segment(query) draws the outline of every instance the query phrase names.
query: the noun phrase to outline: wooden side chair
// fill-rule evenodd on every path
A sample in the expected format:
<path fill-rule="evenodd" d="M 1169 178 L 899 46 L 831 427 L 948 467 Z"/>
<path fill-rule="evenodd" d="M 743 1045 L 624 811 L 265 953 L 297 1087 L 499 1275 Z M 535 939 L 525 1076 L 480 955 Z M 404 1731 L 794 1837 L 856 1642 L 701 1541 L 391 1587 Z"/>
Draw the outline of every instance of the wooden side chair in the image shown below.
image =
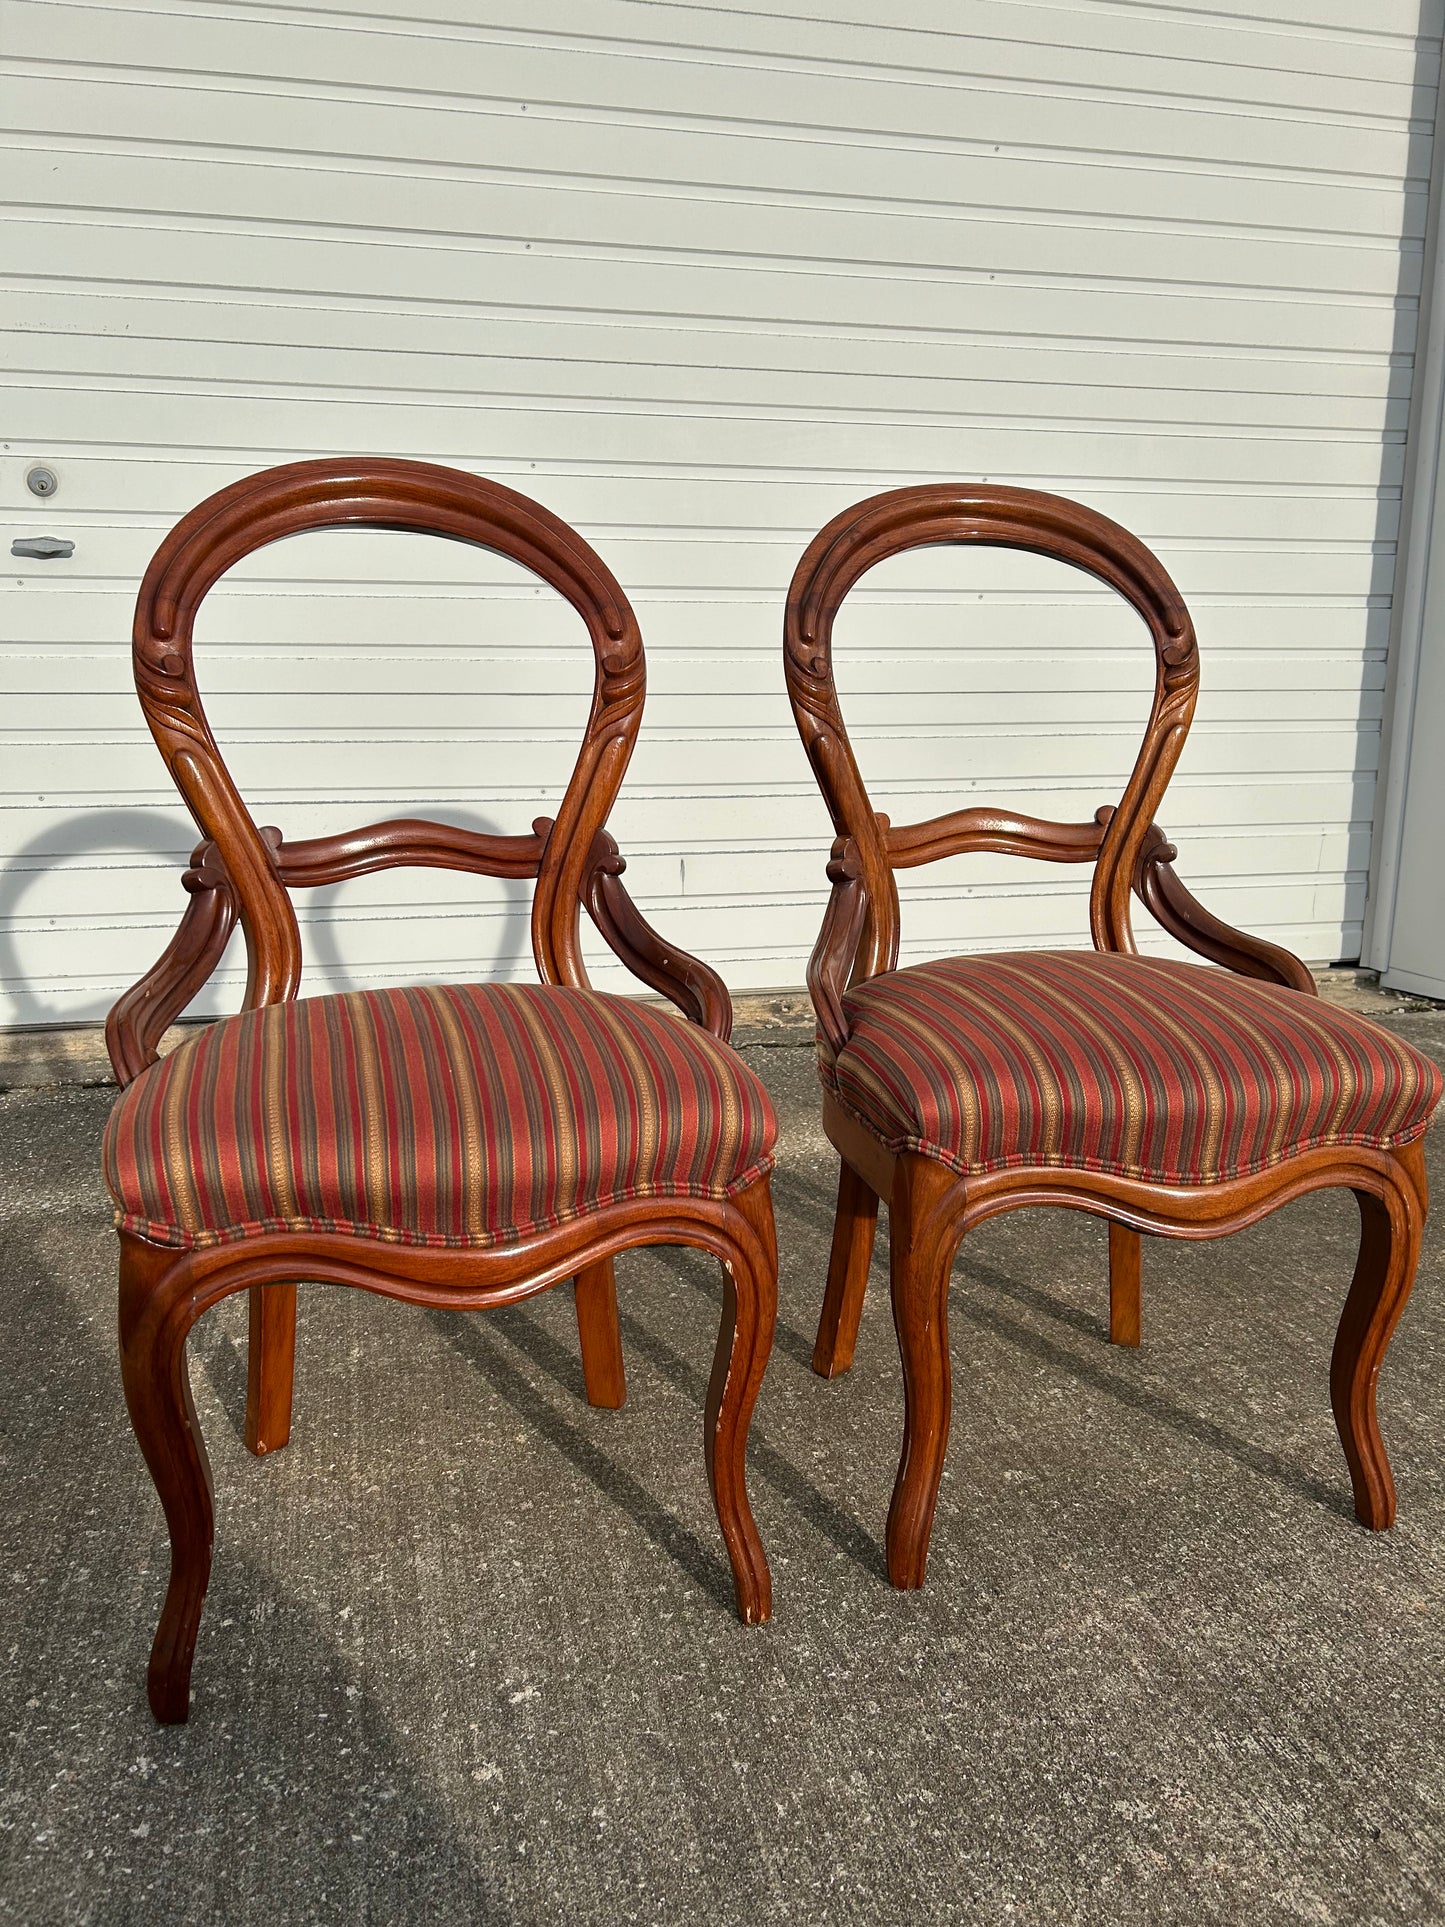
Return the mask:
<path fill-rule="evenodd" d="M 417 1304 L 460 1309 L 509 1304 L 572 1277 L 588 1400 L 620 1407 L 625 1387 L 611 1258 L 630 1246 L 678 1242 L 712 1252 L 724 1268 L 724 1305 L 705 1418 L 705 1462 L 745 1622 L 770 1617 L 770 1573 L 745 1490 L 744 1462 L 750 1417 L 770 1351 L 776 1315 L 776 1251 L 769 1182 L 777 1126 L 764 1088 L 728 1047 L 731 1001 L 716 973 L 662 940 L 639 915 L 621 880 L 623 862 L 605 826 L 637 736 L 646 691 L 642 642 L 628 600 L 593 550 L 559 518 L 510 489 L 444 468 L 397 460 L 303 461 L 225 488 L 185 517 L 158 550 L 139 591 L 133 662 L 141 706 L 172 777 L 205 838 L 183 879 L 190 901 L 168 951 L 111 1012 L 107 1041 L 122 1090 L 107 1128 L 104 1157 L 120 1240 L 120 1355 L 130 1417 L 165 1510 L 172 1550 L 171 1577 L 149 1664 L 149 1702 L 161 1722 L 186 1720 L 193 1653 L 212 1559 L 211 1477 L 188 1383 L 185 1340 L 197 1317 L 231 1292 L 250 1292 L 247 1444 L 260 1455 L 289 1438 L 298 1279 L 351 1285 Z M 347 525 L 420 531 L 510 556 L 567 598 L 586 624 L 595 656 L 594 696 L 581 750 L 556 819 L 539 818 L 529 835 L 491 836 L 424 820 L 390 820 L 346 835 L 291 842 L 255 825 L 231 779 L 205 718 L 192 666 L 192 631 L 199 603 L 224 571 L 261 546 L 300 531 Z M 530 934 L 541 983 L 438 986 L 297 999 L 302 953 L 290 892 L 408 863 L 535 881 Z M 238 919 L 250 962 L 245 1008 L 157 1060 L 160 1036 L 214 970 Z M 583 906 L 614 953 L 689 1020 L 590 989 L 578 938 Z"/>
<path fill-rule="evenodd" d="M 885 1535 L 890 1578 L 901 1589 L 921 1585 L 951 1416 L 947 1305 L 951 1269 L 963 1234 L 995 1214 L 1038 1203 L 1079 1208 L 1109 1221 L 1111 1338 L 1133 1346 L 1140 1338 L 1141 1233 L 1198 1240 L 1240 1229 L 1302 1194 L 1330 1185 L 1354 1190 L 1363 1236 L 1333 1350 L 1330 1392 L 1362 1522 L 1377 1530 L 1393 1523 L 1396 1495 L 1374 1408 L 1380 1364 L 1411 1287 L 1427 1206 L 1422 1137 L 1443 1085 L 1435 1066 L 1385 1029 L 1319 1000 L 1309 971 L 1288 952 L 1223 926 L 1187 892 L 1172 868 L 1176 853 L 1152 822 L 1192 721 L 1199 672 L 1193 624 L 1159 561 L 1128 532 L 1087 508 L 1047 494 L 1001 487 L 941 485 L 885 492 L 837 516 L 808 547 L 793 577 L 785 621 L 785 671 L 796 722 L 837 831 L 828 872 L 833 888 L 808 976 L 818 1022 L 824 1125 L 843 1162 L 830 1266 L 813 1367 L 827 1377 L 847 1369 L 853 1356 L 880 1200 L 890 1206 L 892 1303 L 905 1380 L 905 1438 Z M 957 543 L 1001 545 L 1055 558 L 1110 584 L 1142 617 L 1155 647 L 1156 688 L 1145 738 L 1121 801 L 1086 823 L 1062 824 L 976 807 L 900 828 L 872 809 L 840 711 L 830 656 L 834 619 L 848 591 L 879 561 L 915 547 Z M 1089 950 L 965 956 L 900 969 L 897 870 L 976 850 L 1093 865 Z M 1178 941 L 1223 969 L 1139 957 L 1129 921 L 1131 892 Z"/>

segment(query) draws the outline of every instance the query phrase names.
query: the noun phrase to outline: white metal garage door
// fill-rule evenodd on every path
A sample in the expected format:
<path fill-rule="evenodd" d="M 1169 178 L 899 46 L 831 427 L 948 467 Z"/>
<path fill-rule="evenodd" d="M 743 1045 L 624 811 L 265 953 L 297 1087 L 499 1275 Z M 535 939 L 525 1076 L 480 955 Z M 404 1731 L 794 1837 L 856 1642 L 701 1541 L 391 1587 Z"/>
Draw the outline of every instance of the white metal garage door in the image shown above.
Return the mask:
<path fill-rule="evenodd" d="M 160 950 L 181 906 L 176 867 L 193 839 L 138 719 L 126 643 L 135 585 L 162 530 L 207 492 L 250 469 L 306 455 L 370 450 L 457 463 L 534 493 L 593 540 L 638 605 L 651 665 L 649 712 L 616 827 L 647 913 L 741 987 L 797 983 L 818 923 L 827 832 L 781 693 L 782 592 L 806 539 L 835 510 L 884 485 L 975 475 L 1075 493 L 1154 543 L 1195 609 L 1204 657 L 1202 710 L 1164 820 L 1211 908 L 1322 961 L 1358 951 L 1439 52 L 1439 1 L 1265 0 L 1261 9 L 979 0 L 784 0 L 762 12 L 631 0 L 401 0 L 98 6 L 11 0 L 6 9 L 3 483 L 7 532 L 72 538 L 69 562 L 10 561 L 6 587 L 0 1022 L 93 1020 Z M 519 830 L 554 798 L 585 708 L 586 650 L 570 616 L 521 576 L 449 545 L 357 534 L 280 545 L 214 597 L 197 660 L 215 725 L 260 816 L 299 837 L 400 812 Z M 1116 793 L 1148 705 L 1144 637 L 1079 578 L 1017 557 L 947 554 L 888 565 L 840 630 L 840 679 L 878 803 L 900 819 L 987 797 L 1076 817 Z M 311 988 L 519 970 L 527 948 L 517 889 L 420 871 L 355 883 L 312 898 Z M 1085 941 L 1079 875 L 978 858 L 907 878 L 906 934 L 919 949 Z M 37 460 L 60 476 L 53 501 L 25 492 Z"/>

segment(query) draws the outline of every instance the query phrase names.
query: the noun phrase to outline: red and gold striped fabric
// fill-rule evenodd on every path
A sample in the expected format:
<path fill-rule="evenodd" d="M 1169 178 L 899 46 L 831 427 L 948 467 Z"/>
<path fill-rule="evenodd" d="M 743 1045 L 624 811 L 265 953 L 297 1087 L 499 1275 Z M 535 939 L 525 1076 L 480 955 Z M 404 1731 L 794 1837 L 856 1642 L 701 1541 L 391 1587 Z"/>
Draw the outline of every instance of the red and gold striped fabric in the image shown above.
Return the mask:
<path fill-rule="evenodd" d="M 730 1049 L 699 1029 L 625 998 L 535 984 L 409 988 L 302 1000 L 240 1015 L 209 1028 L 137 1078 L 116 1103 L 106 1132 L 105 1171 L 119 1226 L 168 1247 L 208 1247 L 278 1230 L 319 1230 L 408 1245 L 478 1248 L 508 1243 L 613 1202 L 639 1197 L 723 1197 L 744 1189 L 771 1167 L 777 1126 L 764 1088 Z"/>
<path fill-rule="evenodd" d="M 1179 1184 L 1209 1183 L 1258 1171 L 1318 1144 L 1395 1147 L 1421 1135 L 1442 1093 L 1442 1077 L 1431 1062 L 1380 1026 L 1312 997 L 1200 966 L 1108 954 L 1035 952 L 951 959 L 881 974 L 845 994 L 849 1041 L 835 1060 L 821 1048 L 821 1077 L 843 1106 L 893 1152 L 918 1151 L 963 1174 L 1030 1165 L 1070 1167 Z"/>

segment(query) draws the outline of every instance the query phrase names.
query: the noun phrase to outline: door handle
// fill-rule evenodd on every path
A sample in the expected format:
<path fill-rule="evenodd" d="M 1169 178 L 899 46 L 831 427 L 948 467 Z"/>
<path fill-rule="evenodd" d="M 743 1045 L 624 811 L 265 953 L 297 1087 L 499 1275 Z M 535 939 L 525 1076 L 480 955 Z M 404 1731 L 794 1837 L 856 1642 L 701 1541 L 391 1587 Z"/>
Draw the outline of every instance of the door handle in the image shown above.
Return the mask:
<path fill-rule="evenodd" d="M 12 542 L 11 551 L 12 556 L 46 560 L 68 558 L 73 555 L 75 546 L 73 541 L 47 536 L 19 538 Z"/>

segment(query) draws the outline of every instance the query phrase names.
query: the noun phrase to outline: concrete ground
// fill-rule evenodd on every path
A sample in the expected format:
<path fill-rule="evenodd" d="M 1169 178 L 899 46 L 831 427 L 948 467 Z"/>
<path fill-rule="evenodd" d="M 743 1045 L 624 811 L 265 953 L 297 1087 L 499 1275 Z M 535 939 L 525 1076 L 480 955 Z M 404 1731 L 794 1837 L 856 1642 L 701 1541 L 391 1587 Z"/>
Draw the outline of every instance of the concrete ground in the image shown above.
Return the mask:
<path fill-rule="evenodd" d="M 1400 1525 L 1376 1538 L 1354 1524 L 1325 1386 L 1329 1348 L 1356 1241 L 1349 1197 L 1316 1197 L 1231 1240 L 1195 1247 L 1146 1244 L 1145 1348 L 1109 1349 L 1104 1229 L 1074 1214 L 1029 1212 L 984 1228 L 961 1255 L 952 1299 L 955 1421 L 926 1590 L 902 1597 L 886 1586 L 879 1547 L 902 1423 L 900 1377 L 880 1266 L 852 1374 L 829 1385 L 809 1372 L 836 1170 L 819 1135 L 811 1054 L 788 1029 L 749 1049 L 783 1114 L 781 1324 L 753 1433 L 750 1487 L 775 1576 L 772 1626 L 738 1625 L 703 1473 L 699 1418 L 720 1293 L 708 1261 L 669 1249 L 620 1262 L 631 1399 L 620 1414 L 585 1406 L 567 1292 L 497 1315 L 427 1313 L 320 1287 L 304 1294 L 296 1431 L 288 1451 L 259 1463 L 242 1450 L 244 1307 L 232 1300 L 196 1328 L 192 1378 L 217 1477 L 218 1547 L 188 1729 L 155 1728 L 142 1681 L 167 1567 L 162 1517 L 126 1424 L 115 1361 L 112 1236 L 96 1160 L 107 1090 L 16 1091 L 0 1099 L 0 1920 L 25 1923 L 1236 1922 L 1388 1923 L 1445 1920 L 1445 1271 L 1437 1228 L 1381 1383 L 1381 1411 L 1401 1493 Z M 1401 1012 L 1391 1022 L 1445 1057 L 1445 1015 Z M 1438 1188 L 1445 1131 L 1429 1143 Z"/>

